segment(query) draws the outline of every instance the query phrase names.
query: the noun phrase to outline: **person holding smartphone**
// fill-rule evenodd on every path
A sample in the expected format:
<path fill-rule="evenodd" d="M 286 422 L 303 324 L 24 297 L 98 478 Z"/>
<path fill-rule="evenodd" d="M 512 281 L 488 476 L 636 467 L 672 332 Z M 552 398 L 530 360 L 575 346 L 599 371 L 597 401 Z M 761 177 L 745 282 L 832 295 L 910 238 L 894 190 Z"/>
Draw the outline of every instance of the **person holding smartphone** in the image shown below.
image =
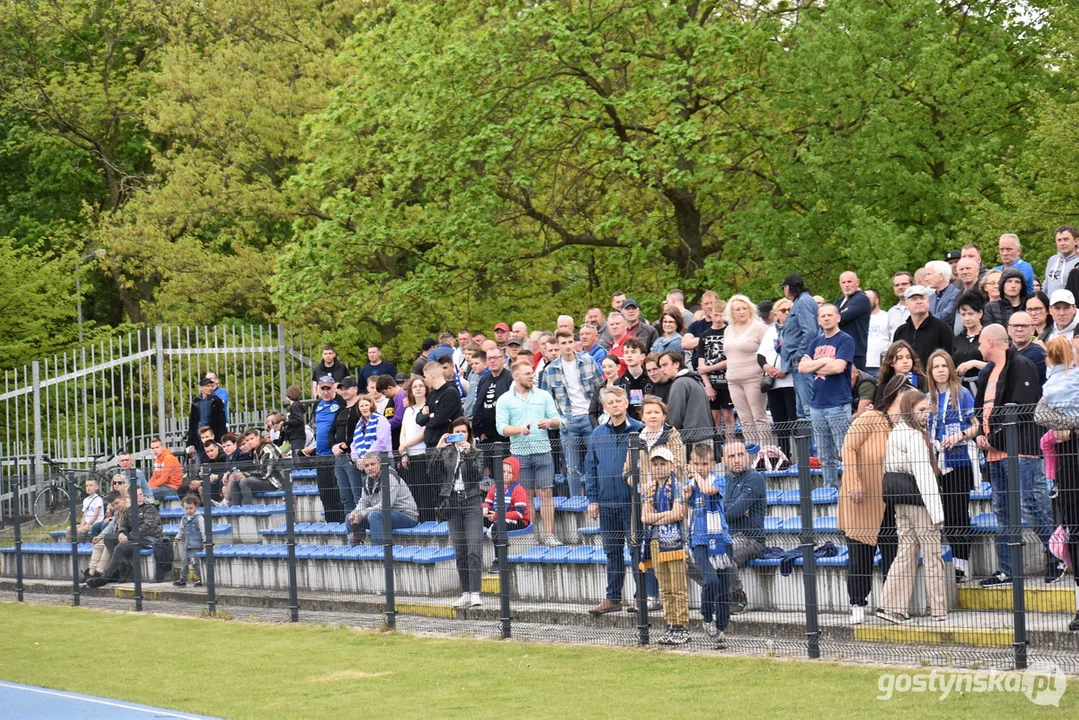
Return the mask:
<path fill-rule="evenodd" d="M 447 517 L 450 537 L 455 553 L 462 594 L 453 606 L 459 609 L 482 607 L 480 591 L 482 567 L 483 517 L 482 503 L 485 495 L 481 485 L 483 477 L 483 454 L 476 449 L 470 421 L 462 416 L 450 422 L 449 432 L 442 435 L 437 444 L 436 451 L 445 471 L 440 495 Z"/>

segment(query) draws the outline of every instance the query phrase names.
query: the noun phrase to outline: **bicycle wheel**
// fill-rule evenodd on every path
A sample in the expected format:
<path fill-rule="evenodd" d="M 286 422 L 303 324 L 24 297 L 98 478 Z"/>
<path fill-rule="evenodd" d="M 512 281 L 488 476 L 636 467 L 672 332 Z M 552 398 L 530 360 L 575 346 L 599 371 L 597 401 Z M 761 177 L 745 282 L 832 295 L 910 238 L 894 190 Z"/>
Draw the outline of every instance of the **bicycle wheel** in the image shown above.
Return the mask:
<path fill-rule="evenodd" d="M 46 487 L 35 496 L 33 511 L 36 522 L 42 527 L 59 523 L 69 514 L 69 496 L 66 490 L 55 484 Z"/>

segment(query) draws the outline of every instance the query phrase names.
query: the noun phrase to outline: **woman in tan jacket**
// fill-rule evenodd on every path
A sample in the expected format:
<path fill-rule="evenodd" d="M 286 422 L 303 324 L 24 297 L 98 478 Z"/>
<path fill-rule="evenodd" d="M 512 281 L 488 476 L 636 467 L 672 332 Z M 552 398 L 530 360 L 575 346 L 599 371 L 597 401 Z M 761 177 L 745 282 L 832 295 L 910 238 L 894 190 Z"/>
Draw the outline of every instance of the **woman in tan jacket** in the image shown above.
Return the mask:
<path fill-rule="evenodd" d="M 874 552 L 877 547 L 881 549 L 882 571 L 885 578 L 897 554 L 897 542 L 894 507 L 886 505 L 882 496 L 883 465 L 885 460 L 887 441 L 892 429 L 892 420 L 888 413 L 898 411 L 898 398 L 902 389 L 908 385 L 903 376 L 895 376 L 885 386 L 879 407 L 875 406 L 855 418 L 848 432 L 842 448 L 843 472 L 839 493 L 838 526 L 847 538 L 849 561 L 847 583 L 852 625 L 862 624 L 872 584 Z"/>

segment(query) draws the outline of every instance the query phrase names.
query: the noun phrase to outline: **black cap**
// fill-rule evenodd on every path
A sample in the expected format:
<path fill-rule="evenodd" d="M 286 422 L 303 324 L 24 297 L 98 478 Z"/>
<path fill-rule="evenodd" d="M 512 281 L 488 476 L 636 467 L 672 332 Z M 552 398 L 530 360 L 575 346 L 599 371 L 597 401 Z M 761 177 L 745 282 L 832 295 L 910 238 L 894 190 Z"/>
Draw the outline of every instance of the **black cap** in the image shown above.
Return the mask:
<path fill-rule="evenodd" d="M 631 298 L 626 298 L 623 302 L 621 307 L 624 309 L 627 307 L 633 307 L 639 309 L 640 307 L 636 300 Z"/>
<path fill-rule="evenodd" d="M 961 250 L 951 250 L 946 253 L 945 261 L 958 261 L 961 257 Z"/>
<path fill-rule="evenodd" d="M 796 273 L 790 273 L 784 280 L 781 284 L 781 287 L 792 285 L 797 285 L 804 286 L 804 280 L 800 274 Z"/>
<path fill-rule="evenodd" d="M 523 346 L 523 343 L 521 339 L 515 336 L 512 336 L 507 340 L 506 344 L 509 345 Z"/>
<path fill-rule="evenodd" d="M 773 302 L 766 300 L 759 303 L 757 307 L 760 316 L 765 316 L 772 312 L 773 308 Z"/>
<path fill-rule="evenodd" d="M 426 351 L 436 347 L 438 343 L 434 339 L 430 338 L 425 338 L 422 343 L 421 348 L 422 351 Z"/>
<path fill-rule="evenodd" d="M 340 383 L 337 384 L 339 389 L 355 388 L 359 387 L 358 382 L 355 378 L 349 376 L 342 379 Z"/>
<path fill-rule="evenodd" d="M 395 378 L 398 384 L 404 383 L 405 381 L 409 379 L 410 375 L 404 372 L 398 372 Z"/>
<path fill-rule="evenodd" d="M 199 382 L 199 387 L 203 387 L 213 385 L 214 381 L 208 378 L 202 378 Z"/>

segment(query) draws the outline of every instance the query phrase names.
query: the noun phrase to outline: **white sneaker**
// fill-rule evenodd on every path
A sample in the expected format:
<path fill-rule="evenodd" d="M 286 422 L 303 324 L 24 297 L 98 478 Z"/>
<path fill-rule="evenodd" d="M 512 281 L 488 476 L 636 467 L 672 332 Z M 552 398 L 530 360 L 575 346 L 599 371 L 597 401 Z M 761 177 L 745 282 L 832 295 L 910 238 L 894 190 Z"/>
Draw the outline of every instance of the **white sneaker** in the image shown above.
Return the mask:
<path fill-rule="evenodd" d="M 865 607 L 857 605 L 851 605 L 851 625 L 859 625 L 864 623 L 865 619 Z"/>
<path fill-rule="evenodd" d="M 482 607 L 482 601 L 481 594 L 477 592 L 470 593 L 470 607 L 475 608 Z"/>
<path fill-rule="evenodd" d="M 453 608 L 463 609 L 469 607 L 471 603 L 471 594 L 465 591 L 457 601 L 453 603 Z"/>

